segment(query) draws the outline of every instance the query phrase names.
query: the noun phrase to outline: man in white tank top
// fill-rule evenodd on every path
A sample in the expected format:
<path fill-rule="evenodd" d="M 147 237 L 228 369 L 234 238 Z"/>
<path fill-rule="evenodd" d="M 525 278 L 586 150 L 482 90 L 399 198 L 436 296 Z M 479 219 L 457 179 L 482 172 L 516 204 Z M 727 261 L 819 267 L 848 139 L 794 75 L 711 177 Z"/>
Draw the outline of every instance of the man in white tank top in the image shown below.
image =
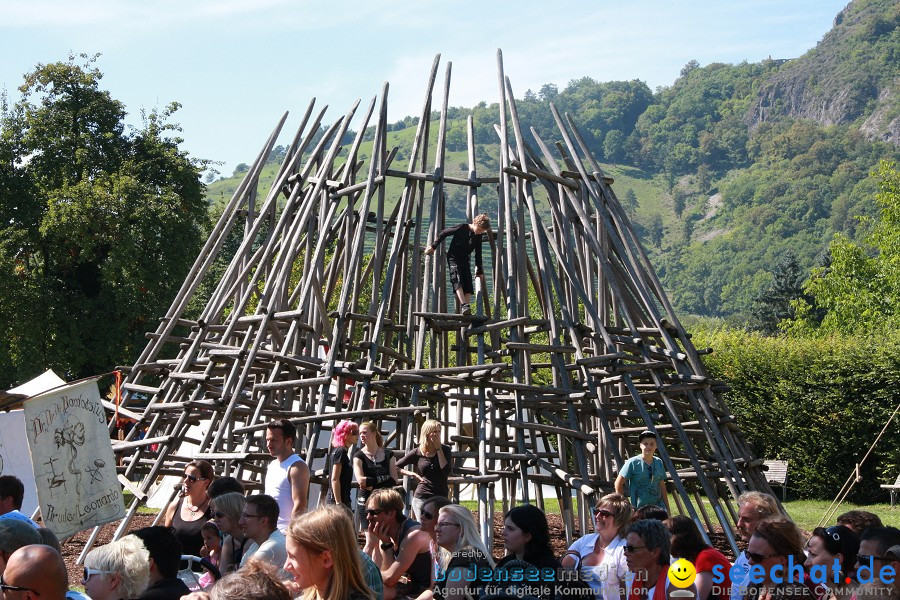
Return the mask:
<path fill-rule="evenodd" d="M 307 465 L 293 450 L 296 434 L 295 426 L 287 420 L 277 419 L 268 424 L 266 432 L 266 446 L 269 453 L 275 459 L 268 465 L 265 480 L 264 493 L 274 498 L 279 506 L 278 529 L 284 534 L 292 517 L 303 513 L 307 510 L 310 473 Z"/>

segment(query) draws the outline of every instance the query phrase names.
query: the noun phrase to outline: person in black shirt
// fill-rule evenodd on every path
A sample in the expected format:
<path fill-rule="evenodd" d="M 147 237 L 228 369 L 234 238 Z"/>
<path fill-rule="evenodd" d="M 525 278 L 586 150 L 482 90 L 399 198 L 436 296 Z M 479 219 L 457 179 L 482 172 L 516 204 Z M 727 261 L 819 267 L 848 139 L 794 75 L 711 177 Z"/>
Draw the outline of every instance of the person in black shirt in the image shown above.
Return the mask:
<path fill-rule="evenodd" d="M 439 421 L 429 419 L 424 422 L 420 430 L 419 446 L 408 453 L 396 463 L 402 474 L 415 478 L 418 482 L 414 495 L 412 505 L 414 518 L 421 520 L 422 509 L 426 501 L 432 497 L 437 496 L 449 497 L 448 478 L 452 469 L 452 455 L 450 447 L 441 443 L 441 425 Z M 410 467 L 404 470 L 400 467 Z"/>
<path fill-rule="evenodd" d="M 473 280 L 470 268 L 469 257 L 474 250 L 475 256 L 475 275 L 479 276 L 482 271 L 482 258 L 481 253 L 482 235 L 490 229 L 489 217 L 485 214 L 478 214 L 471 224 L 465 223 L 445 229 L 440 232 L 432 244 L 425 249 L 425 254 L 433 254 L 439 244 L 448 236 L 452 236 L 450 245 L 447 251 L 447 258 L 451 281 L 456 295 L 461 305 L 461 314 L 471 314 L 470 301 L 474 288 Z"/>
<path fill-rule="evenodd" d="M 352 507 L 350 499 L 352 471 L 350 456 L 350 452 L 359 437 L 359 427 L 354 421 L 345 420 L 336 425 L 332 433 L 332 445 L 334 449 L 331 456 L 331 470 L 330 485 L 326 499 L 327 503 L 344 505 L 352 512 Z"/>
<path fill-rule="evenodd" d="M 142 540 L 150 556 L 149 577 L 148 587 L 139 595 L 139 600 L 179 600 L 182 596 L 190 594 L 189 588 L 177 577 L 182 551 L 180 542 L 171 528 L 160 526 L 151 526 L 136 530 L 132 533 Z"/>

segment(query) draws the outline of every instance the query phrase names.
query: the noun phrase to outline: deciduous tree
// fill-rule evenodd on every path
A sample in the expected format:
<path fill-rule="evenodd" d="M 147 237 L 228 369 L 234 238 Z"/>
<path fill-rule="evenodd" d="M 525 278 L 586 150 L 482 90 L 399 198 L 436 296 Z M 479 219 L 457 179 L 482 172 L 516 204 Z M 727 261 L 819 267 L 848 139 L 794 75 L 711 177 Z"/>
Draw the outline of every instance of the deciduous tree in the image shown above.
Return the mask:
<path fill-rule="evenodd" d="M 66 378 L 102 373 L 133 358 L 143 342 L 143 334 L 165 310 L 199 248 L 201 227 L 207 217 L 200 174 L 207 163 L 190 158 L 180 147 L 179 128 L 169 120 L 179 107 L 178 103 L 144 114 L 141 129 L 126 130 L 124 105 L 99 87 L 102 75 L 95 65 L 98 56 L 81 55 L 63 62 L 41 65 L 25 76 L 21 100 L 11 107 L 4 102 L 0 123 L 0 204 L 5 218 L 0 223 L 0 325 L 6 343 L 0 353 L 0 386 L 12 384 L 51 366 Z"/>

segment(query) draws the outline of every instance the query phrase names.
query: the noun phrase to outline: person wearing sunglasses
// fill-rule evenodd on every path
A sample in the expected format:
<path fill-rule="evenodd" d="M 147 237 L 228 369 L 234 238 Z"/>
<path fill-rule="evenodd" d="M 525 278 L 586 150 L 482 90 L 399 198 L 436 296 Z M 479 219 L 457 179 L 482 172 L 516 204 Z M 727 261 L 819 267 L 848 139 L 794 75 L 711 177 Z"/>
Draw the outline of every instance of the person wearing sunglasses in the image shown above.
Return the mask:
<path fill-rule="evenodd" d="M 856 563 L 858 572 L 862 581 L 862 572 L 865 567 L 872 580 L 861 585 L 857 590 L 856 596 L 861 600 L 869 598 L 889 598 L 894 599 L 900 597 L 900 529 L 893 527 L 875 527 L 865 530 L 860 537 L 860 546 Z"/>
<path fill-rule="evenodd" d="M 149 579 L 149 565 L 150 555 L 141 540 L 133 535 L 127 535 L 120 539 L 92 549 L 85 558 L 82 582 L 86 594 L 93 600 L 116 600 L 137 598 L 147 587 Z"/>
<path fill-rule="evenodd" d="M 65 565 L 59 552 L 49 546 L 43 545 L 27 545 L 18 549 L 10 556 L 3 574 L 0 578 L 0 587 L 2 598 L 10 600 L 65 600 L 68 584 L 68 577 Z"/>
<path fill-rule="evenodd" d="M 672 600 L 678 597 L 671 594 L 675 591 L 682 591 L 670 585 L 668 574 L 670 561 L 671 535 L 662 522 L 655 520 L 641 520 L 630 525 L 627 531 L 626 540 L 623 550 L 628 568 L 633 574 L 628 591 L 628 600 Z M 685 589 L 693 593 L 696 599 L 696 586 L 692 584 Z"/>
<path fill-rule="evenodd" d="M 806 544 L 807 558 L 804 567 L 809 573 L 813 567 L 817 566 L 824 569 L 827 574 L 828 585 L 818 585 L 816 589 L 818 600 L 849 600 L 855 591 L 855 586 L 850 583 L 846 583 L 846 579 L 854 574 L 857 556 L 860 544 L 859 537 L 848 527 L 838 525 L 827 528 L 817 527 Z M 836 560 L 840 568 L 836 570 L 835 565 Z"/>
<path fill-rule="evenodd" d="M 394 487 L 399 480 L 399 475 L 394 454 L 384 446 L 384 438 L 373 421 L 367 421 L 360 424 L 359 429 L 359 439 L 362 447 L 353 456 L 353 468 L 359 487 L 357 495 L 357 517 L 360 528 L 365 531 L 367 524 L 367 505 L 370 494 L 376 489 Z M 367 545 L 373 543 L 367 531 Z"/>
<path fill-rule="evenodd" d="M 694 565 L 696 574 L 694 582 L 698 591 L 698 600 L 728 600 L 730 596 L 731 582 L 729 573 L 731 565 L 726 556 L 705 541 L 699 528 L 695 522 L 687 516 L 680 515 L 665 520 L 664 524 L 672 534 L 671 547 L 671 556 L 676 559 L 686 559 Z M 722 574 L 722 579 L 720 583 L 714 584 L 714 568 L 718 565 Z M 713 595 L 714 586 L 717 593 Z"/>
<path fill-rule="evenodd" d="M 380 569 L 383 580 L 383 598 L 388 600 L 405 595 L 415 597 L 431 587 L 432 583 L 432 569 L 430 545 L 431 538 L 421 527 L 419 523 L 404 514 L 405 503 L 400 493 L 393 489 L 376 489 L 369 498 L 367 506 L 368 540 L 364 551 Z M 409 580 L 401 585 L 401 579 L 405 575 Z"/>
<path fill-rule="evenodd" d="M 350 458 L 351 450 L 358 440 L 359 436 L 359 427 L 355 422 L 348 420 L 343 420 L 334 427 L 332 434 L 332 445 L 334 449 L 331 454 L 331 473 L 330 484 L 326 498 L 326 502 L 330 504 L 339 504 L 345 506 L 352 511 L 350 491 L 353 473 Z"/>
<path fill-rule="evenodd" d="M 436 527 L 439 510 L 443 507 L 452 503 L 448 498 L 441 496 L 435 496 L 428 499 L 422 507 L 422 513 L 419 521 L 423 530 L 430 536 L 431 540 L 429 545 L 432 559 L 433 573 L 436 578 L 442 563 L 444 551 L 437 543 L 436 538 Z"/>
<path fill-rule="evenodd" d="M 739 509 L 737 524 L 737 531 L 743 541 L 748 543 L 759 524 L 764 519 L 778 515 L 780 511 L 777 501 L 772 495 L 755 491 L 741 493 L 737 500 Z M 749 562 L 746 551 L 742 551 L 733 564 L 730 574 L 732 585 L 731 600 L 742 600 L 749 587 Z"/>
<path fill-rule="evenodd" d="M 750 581 L 744 600 L 771 600 L 775 598 L 790 598 L 794 600 L 815 600 L 814 590 L 804 581 L 798 581 L 799 577 L 796 569 L 788 570 L 789 564 L 802 565 L 806 560 L 803 548 L 803 539 L 800 530 L 788 517 L 776 516 L 760 521 L 749 541 L 746 553 L 751 569 L 751 576 L 762 580 L 758 582 Z M 756 566 L 763 567 L 756 570 Z"/>
<path fill-rule="evenodd" d="M 179 496 L 171 502 L 167 508 L 163 522 L 163 526 L 173 528 L 186 555 L 199 556 L 203 543 L 203 539 L 201 531 L 203 524 L 212 518 L 212 512 L 210 508 L 210 499 L 207 493 L 207 489 L 215 476 L 213 468 L 209 462 L 202 460 L 190 461 L 186 466 L 182 477 L 181 488 Z"/>
<path fill-rule="evenodd" d="M 238 568 L 244 555 L 253 553 L 258 547 L 254 541 L 245 535 L 244 531 L 239 522 L 247 500 L 242 494 L 235 492 L 229 492 L 217 496 L 212 502 L 213 521 L 221 533 L 225 535 L 222 545 L 219 567 L 221 573 L 230 573 Z"/>
<path fill-rule="evenodd" d="M 494 560 L 481 539 L 478 526 L 469 510 L 457 504 L 450 504 L 440 509 L 436 526 L 438 544 L 447 552 L 442 569 L 435 583 L 433 594 L 434 600 L 462 600 L 468 598 L 478 598 L 486 582 L 479 581 L 480 577 L 476 575 L 494 567 Z"/>
<path fill-rule="evenodd" d="M 600 497 L 593 511 L 593 521 L 595 533 L 584 535 L 573 543 L 562 560 L 562 567 L 570 569 L 575 569 L 581 574 L 581 578 L 589 584 L 597 600 L 620 600 L 627 573 L 627 567 L 623 551 L 625 534 L 632 516 L 632 506 L 623 494 L 613 493 Z"/>

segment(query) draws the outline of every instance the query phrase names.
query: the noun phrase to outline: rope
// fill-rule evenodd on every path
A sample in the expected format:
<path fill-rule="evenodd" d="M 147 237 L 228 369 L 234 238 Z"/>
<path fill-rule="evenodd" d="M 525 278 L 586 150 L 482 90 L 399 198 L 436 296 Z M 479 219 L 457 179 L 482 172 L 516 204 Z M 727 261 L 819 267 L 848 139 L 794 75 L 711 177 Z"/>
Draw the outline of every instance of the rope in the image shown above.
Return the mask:
<path fill-rule="evenodd" d="M 866 461 L 894 418 L 900 411 L 900 404 L 898 404 L 881 431 L 871 445 L 862 460 L 856 464 L 853 472 L 848 478 L 816 526 L 819 527 L 825 523 L 830 521 L 837 510 L 856 483 L 862 480 L 860 473 L 860 468 Z"/>

